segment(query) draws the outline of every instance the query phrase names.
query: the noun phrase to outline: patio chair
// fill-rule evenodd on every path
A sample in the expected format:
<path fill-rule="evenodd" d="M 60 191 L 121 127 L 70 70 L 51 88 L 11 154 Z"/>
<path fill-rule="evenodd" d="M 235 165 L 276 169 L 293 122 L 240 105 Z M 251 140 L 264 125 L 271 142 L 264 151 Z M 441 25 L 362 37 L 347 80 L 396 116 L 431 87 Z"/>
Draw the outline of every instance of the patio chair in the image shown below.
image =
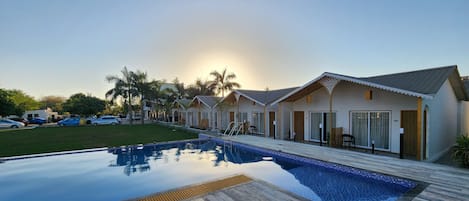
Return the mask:
<path fill-rule="evenodd" d="M 353 135 L 347 134 L 342 134 L 342 145 L 343 147 L 347 147 L 349 148 L 353 146 L 354 148 L 355 146 L 355 137 Z"/>

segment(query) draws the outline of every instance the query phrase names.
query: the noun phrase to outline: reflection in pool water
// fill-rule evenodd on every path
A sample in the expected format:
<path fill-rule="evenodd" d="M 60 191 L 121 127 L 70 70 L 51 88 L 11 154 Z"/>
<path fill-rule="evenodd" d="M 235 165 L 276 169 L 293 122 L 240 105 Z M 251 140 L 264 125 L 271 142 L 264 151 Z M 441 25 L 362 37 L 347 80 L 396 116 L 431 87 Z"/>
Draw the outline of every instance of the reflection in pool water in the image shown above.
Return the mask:
<path fill-rule="evenodd" d="M 198 140 L 188 142 L 163 144 L 123 150 L 119 148 L 103 151 L 6 161 L 0 165 L 0 200 L 117 200 L 130 199 L 187 185 L 205 182 L 237 174 L 244 174 L 256 179 L 261 179 L 306 198 L 317 200 L 390 200 L 394 199 L 409 189 L 403 187 L 344 173 L 329 169 L 306 164 L 286 158 L 250 151 L 231 144 L 223 144 L 205 140 Z"/>

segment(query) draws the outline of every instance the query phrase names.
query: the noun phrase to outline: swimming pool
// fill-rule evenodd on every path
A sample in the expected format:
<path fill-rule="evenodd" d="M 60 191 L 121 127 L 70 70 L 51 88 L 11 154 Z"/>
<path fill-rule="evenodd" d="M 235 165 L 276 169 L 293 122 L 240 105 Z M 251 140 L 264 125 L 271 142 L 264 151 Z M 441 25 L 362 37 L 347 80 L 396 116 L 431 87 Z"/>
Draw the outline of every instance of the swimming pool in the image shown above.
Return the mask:
<path fill-rule="evenodd" d="M 395 200 L 416 185 L 412 182 L 405 180 L 314 160 L 230 142 L 226 143 L 218 139 L 204 140 L 199 140 L 157 144 L 148 146 L 123 149 L 110 149 L 106 151 L 101 151 L 12 160 L 0 164 L 0 200 L 121 200 L 135 198 L 184 186 L 213 180 L 237 174 L 244 174 L 253 178 L 263 180 L 306 198 L 316 200 Z"/>

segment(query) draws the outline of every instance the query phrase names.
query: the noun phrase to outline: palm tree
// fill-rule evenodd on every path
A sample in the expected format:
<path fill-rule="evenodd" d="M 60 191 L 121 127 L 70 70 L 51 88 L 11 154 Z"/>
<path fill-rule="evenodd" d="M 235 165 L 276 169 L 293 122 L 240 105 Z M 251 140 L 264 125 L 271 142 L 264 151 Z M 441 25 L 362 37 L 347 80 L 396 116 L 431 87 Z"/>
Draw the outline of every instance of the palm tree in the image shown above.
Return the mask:
<path fill-rule="evenodd" d="M 115 100 L 120 97 L 124 99 L 124 104 L 127 104 L 128 107 L 127 112 L 128 116 L 131 117 L 130 114 L 132 110 L 132 99 L 138 95 L 137 90 L 135 86 L 135 82 L 133 81 L 134 77 L 132 71 L 128 71 L 128 69 L 124 66 L 125 67 L 121 70 L 122 76 L 122 77 L 111 75 L 106 76 L 106 80 L 109 82 L 113 82 L 115 87 L 111 89 L 105 94 L 106 98 L 110 98 L 112 103 Z M 130 118 L 130 124 L 132 124 L 132 118 Z"/>
<path fill-rule="evenodd" d="M 141 118 L 141 124 L 144 124 L 144 106 L 145 108 L 144 102 L 147 97 L 146 97 L 150 92 L 151 85 L 147 78 L 147 74 L 148 73 L 137 70 L 136 72 L 131 72 L 132 80 L 134 86 L 135 86 L 137 97 L 138 95 L 140 99 L 141 111 L 141 115 L 140 120 Z"/>
<path fill-rule="evenodd" d="M 232 73 L 227 74 L 227 70 L 226 68 L 220 73 L 215 70 L 209 74 L 215 77 L 212 83 L 213 88 L 217 91 L 217 94 L 220 94 L 220 92 L 222 93 L 222 97 L 224 97 L 224 92 L 228 90 L 231 90 L 236 87 L 236 88 L 240 88 L 240 84 L 236 82 L 232 81 L 232 80 L 236 78 L 236 74 Z"/>
<path fill-rule="evenodd" d="M 175 93 L 177 93 L 177 99 L 181 99 L 186 98 L 187 94 L 186 90 L 184 86 L 184 83 L 180 82 L 179 81 L 177 77 L 173 80 L 173 84 L 175 85 L 176 91 Z"/>

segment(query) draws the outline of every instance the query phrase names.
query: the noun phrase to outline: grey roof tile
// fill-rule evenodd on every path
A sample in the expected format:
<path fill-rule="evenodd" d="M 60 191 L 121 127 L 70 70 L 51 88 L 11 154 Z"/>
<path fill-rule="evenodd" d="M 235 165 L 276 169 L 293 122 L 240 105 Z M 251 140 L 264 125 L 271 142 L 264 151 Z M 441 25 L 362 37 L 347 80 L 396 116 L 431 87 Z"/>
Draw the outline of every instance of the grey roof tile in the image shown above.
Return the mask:
<path fill-rule="evenodd" d="M 267 90 L 269 91 L 261 90 L 235 90 L 265 105 L 271 103 L 285 95 L 298 88 L 299 87 L 291 87 L 293 88 L 289 88 L 274 90 Z"/>
<path fill-rule="evenodd" d="M 419 93 L 424 94 L 436 94 L 444 82 L 454 73 L 458 66 L 454 66 L 450 66 L 435 68 L 392 74 L 378 76 L 359 78 L 355 78 L 365 81 L 386 86 L 400 89 Z"/>
<path fill-rule="evenodd" d="M 212 107 L 216 105 L 221 98 L 220 97 L 212 96 L 196 96 L 198 99 L 206 104 L 210 107 Z"/>

